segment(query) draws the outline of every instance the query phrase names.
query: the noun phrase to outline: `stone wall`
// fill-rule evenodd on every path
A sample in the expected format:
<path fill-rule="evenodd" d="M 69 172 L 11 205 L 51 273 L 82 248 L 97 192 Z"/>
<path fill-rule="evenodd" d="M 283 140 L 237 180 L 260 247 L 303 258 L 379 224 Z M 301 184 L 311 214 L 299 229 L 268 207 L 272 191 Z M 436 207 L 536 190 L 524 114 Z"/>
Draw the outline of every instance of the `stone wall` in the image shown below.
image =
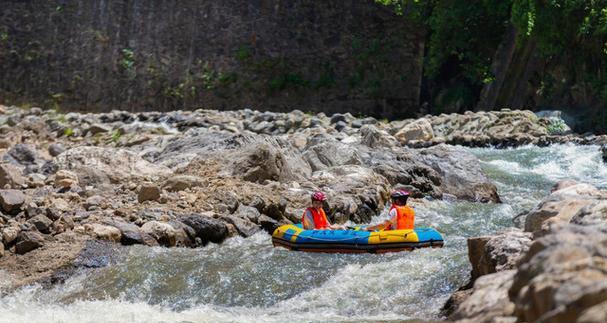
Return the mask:
<path fill-rule="evenodd" d="M 371 0 L 223 0 L 219 1 L 169 0 L 93 0 L 89 1 L 43 0 L 24 1 L 4 0 L 0 14 L 0 102 L 93 111 L 120 109 L 133 111 L 149 109 L 162 110 L 204 108 L 224 109 L 251 108 L 282 111 L 296 109 L 307 111 L 349 112 L 384 117 L 408 117 L 418 109 L 424 43 L 421 29 Z"/>

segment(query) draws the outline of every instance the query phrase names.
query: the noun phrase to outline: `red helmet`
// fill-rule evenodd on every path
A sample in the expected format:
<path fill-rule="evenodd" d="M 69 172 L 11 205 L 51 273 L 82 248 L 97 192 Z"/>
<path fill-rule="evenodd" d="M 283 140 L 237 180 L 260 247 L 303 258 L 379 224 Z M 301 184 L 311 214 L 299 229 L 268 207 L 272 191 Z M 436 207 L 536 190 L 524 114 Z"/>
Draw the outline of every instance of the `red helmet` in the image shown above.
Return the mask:
<path fill-rule="evenodd" d="M 318 192 L 314 192 L 311 196 L 311 199 L 314 201 L 325 201 L 327 199 L 325 194 L 323 192 L 317 191 Z"/>
<path fill-rule="evenodd" d="M 408 191 L 402 190 L 396 190 L 391 193 L 391 198 L 395 199 L 396 198 L 407 198 L 411 195 L 410 194 Z"/>

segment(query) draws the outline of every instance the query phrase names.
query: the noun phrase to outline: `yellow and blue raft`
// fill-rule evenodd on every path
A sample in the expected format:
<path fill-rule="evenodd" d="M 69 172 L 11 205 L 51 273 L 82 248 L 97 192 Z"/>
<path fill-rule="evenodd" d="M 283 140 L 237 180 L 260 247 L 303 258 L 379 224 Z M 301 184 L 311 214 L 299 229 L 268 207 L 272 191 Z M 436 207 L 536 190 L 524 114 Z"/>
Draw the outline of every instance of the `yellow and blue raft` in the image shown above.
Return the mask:
<path fill-rule="evenodd" d="M 444 242 L 440 233 L 431 228 L 416 228 L 412 230 L 396 230 L 376 231 L 372 232 L 355 230 L 304 230 L 300 224 L 295 225 L 283 225 L 276 229 L 272 236 L 273 245 L 297 251 L 332 253 L 378 253 L 408 251 L 418 248 L 424 248 L 429 247 L 438 248 L 443 246 Z"/>

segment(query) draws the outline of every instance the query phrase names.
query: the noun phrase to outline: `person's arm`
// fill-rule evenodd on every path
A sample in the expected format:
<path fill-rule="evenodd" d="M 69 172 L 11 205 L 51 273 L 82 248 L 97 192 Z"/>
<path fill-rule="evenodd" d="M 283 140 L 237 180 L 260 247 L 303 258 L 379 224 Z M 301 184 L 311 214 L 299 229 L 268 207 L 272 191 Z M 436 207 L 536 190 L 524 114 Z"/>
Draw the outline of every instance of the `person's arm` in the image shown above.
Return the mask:
<path fill-rule="evenodd" d="M 396 209 L 392 209 L 389 213 L 390 218 L 389 220 L 390 228 L 393 229 L 398 228 L 397 211 Z"/>
<path fill-rule="evenodd" d="M 307 230 L 312 230 L 315 228 L 315 224 L 311 212 L 308 210 L 307 209 L 304 213 L 302 224 L 304 229 Z"/>

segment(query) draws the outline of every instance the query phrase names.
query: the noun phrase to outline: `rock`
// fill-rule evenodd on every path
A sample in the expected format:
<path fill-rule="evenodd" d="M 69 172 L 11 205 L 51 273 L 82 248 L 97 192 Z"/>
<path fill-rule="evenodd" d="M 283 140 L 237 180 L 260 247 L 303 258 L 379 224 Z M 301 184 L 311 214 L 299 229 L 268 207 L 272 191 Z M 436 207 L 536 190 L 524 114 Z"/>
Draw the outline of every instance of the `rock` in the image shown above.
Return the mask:
<path fill-rule="evenodd" d="M 434 132 L 432 126 L 428 120 L 423 118 L 414 121 L 407 124 L 394 135 L 394 136 L 400 143 L 405 144 L 409 143 L 411 141 L 416 140 L 429 141 L 434 138 Z"/>
<path fill-rule="evenodd" d="M 116 228 L 120 231 L 121 235 L 121 244 L 126 245 L 142 244 L 150 246 L 157 246 L 158 242 L 153 237 L 148 234 L 143 232 L 138 226 L 118 218 L 104 219 L 103 222 L 104 224 L 112 226 Z"/>
<path fill-rule="evenodd" d="M 25 184 L 25 180 L 23 177 L 20 169 L 13 165 L 5 163 L 1 163 L 0 166 L 0 188 L 5 188 L 7 185 L 11 188 L 15 189 L 19 189 Z"/>
<path fill-rule="evenodd" d="M 333 124 L 340 122 L 344 122 L 345 123 L 347 121 L 346 116 L 342 115 L 342 114 L 337 113 L 333 115 L 332 116 L 330 119 L 330 123 Z"/>
<path fill-rule="evenodd" d="M 50 233 L 50 228 L 53 222 L 53 221 L 44 215 L 40 214 L 28 220 L 28 222 L 35 226 L 37 230 L 41 232 L 46 234 Z"/>
<path fill-rule="evenodd" d="M 420 151 L 422 159 L 427 165 L 431 167 L 442 176 L 441 187 L 442 191 L 456 196 L 461 199 L 482 202 L 500 202 L 496 187 L 486 176 L 482 170 L 478 159 L 472 154 L 452 146 L 442 145 L 424 149 Z"/>
<path fill-rule="evenodd" d="M 24 166 L 39 164 L 42 160 L 34 148 L 28 145 L 24 144 L 17 144 L 10 148 L 4 158 L 9 161 Z"/>
<path fill-rule="evenodd" d="M 534 322 L 540 320 L 544 322 L 572 322 L 584 311 L 607 300 L 607 229 L 607 225 L 603 224 L 598 226 L 586 226 L 568 225 L 557 231 L 537 239 L 531 246 L 528 253 L 521 260 L 508 295 L 516 305 L 515 313 L 519 321 Z"/>
<path fill-rule="evenodd" d="M 263 230 L 271 234 L 279 227 L 279 222 L 263 214 L 259 216 L 258 221 L 257 223 L 261 226 Z"/>
<path fill-rule="evenodd" d="M 3 211 L 9 214 L 14 215 L 18 214 L 25 201 L 25 196 L 22 192 L 18 190 L 8 189 L 0 190 L 0 205 Z"/>
<path fill-rule="evenodd" d="M 17 238 L 17 242 L 15 245 L 15 253 L 22 255 L 35 249 L 42 247 L 44 244 L 44 237 L 39 233 L 35 231 L 21 231 Z"/>
<path fill-rule="evenodd" d="M 2 231 L 2 240 L 6 246 L 10 245 L 14 242 L 15 242 L 21 230 L 19 226 L 8 226 L 10 227 L 5 227 Z"/>
<path fill-rule="evenodd" d="M 175 229 L 176 235 L 176 240 L 175 247 L 188 247 L 193 246 L 196 238 L 196 234 L 194 230 L 190 227 L 181 222 L 177 221 L 170 221 L 169 224 Z"/>
<path fill-rule="evenodd" d="M 100 133 L 107 133 L 111 131 L 111 129 L 102 125 L 96 124 L 94 124 L 84 131 L 85 135 L 87 132 L 92 134 L 93 135 Z"/>
<path fill-rule="evenodd" d="M 3 257 L 5 252 L 4 248 L 5 248 L 3 243 L 1 241 L 0 244 L 0 258 L 2 258 Z"/>
<path fill-rule="evenodd" d="M 305 159 L 311 167 L 313 171 L 323 170 L 333 166 L 354 165 L 362 165 L 361 157 L 358 152 L 357 149 L 347 144 L 332 140 L 324 140 L 320 143 L 309 147 L 304 153 L 304 157 Z"/>
<path fill-rule="evenodd" d="M 201 239 L 202 244 L 206 244 L 209 242 L 219 243 L 223 241 L 228 235 L 228 230 L 226 224 L 223 222 L 206 215 L 198 214 L 194 214 L 180 219 L 180 221 L 194 229 L 196 237 Z"/>
<path fill-rule="evenodd" d="M 77 174 L 80 184 L 84 186 L 93 186 L 104 184 L 108 180 L 112 183 L 121 183 L 142 178 L 155 178 L 169 175 L 172 172 L 165 167 L 151 164 L 132 152 L 123 149 L 104 147 L 83 146 L 70 149 L 56 157 L 54 161 L 59 169 L 68 170 Z"/>
<path fill-rule="evenodd" d="M 578 323 L 602 323 L 607 322 L 607 300 L 597 305 L 591 307 L 582 312 L 578 319 L 575 321 Z"/>
<path fill-rule="evenodd" d="M 361 143 L 371 148 L 390 147 L 394 147 L 398 145 L 398 140 L 385 131 L 380 130 L 374 126 L 369 125 L 365 125 L 360 129 L 360 133 L 362 138 Z"/>
<path fill-rule="evenodd" d="M 147 182 L 142 184 L 138 193 L 138 203 L 142 203 L 146 201 L 155 201 L 159 199 L 160 197 L 160 191 L 159 187 L 155 184 L 153 183 Z"/>
<path fill-rule="evenodd" d="M 259 227 L 249 220 L 245 218 L 238 217 L 233 215 L 223 217 L 227 222 L 232 224 L 238 232 L 238 234 L 244 237 L 248 237 L 251 236 L 260 230 Z"/>
<path fill-rule="evenodd" d="M 456 308 L 454 312 L 448 319 L 455 320 L 470 319 L 474 322 L 492 322 L 491 319 L 498 317 L 502 317 L 511 316 L 514 312 L 514 305 L 510 300 L 508 296 L 508 291 L 512 284 L 512 279 L 516 270 L 507 270 L 479 277 L 475 282 L 474 286 L 469 296 Z"/>
<path fill-rule="evenodd" d="M 347 123 L 343 122 L 344 121 L 340 121 L 335 124 L 335 128 L 337 131 L 341 131 L 345 129 L 347 127 Z"/>
<path fill-rule="evenodd" d="M 98 239 L 110 241 L 115 242 L 120 242 L 122 237 L 121 238 L 121 233 L 119 229 L 115 227 L 101 224 L 97 223 L 87 224 L 84 227 L 86 233 Z"/>
<path fill-rule="evenodd" d="M 151 236 L 162 246 L 171 247 L 176 245 L 176 231 L 170 224 L 162 222 L 156 221 L 149 221 L 142 226 L 141 229 L 143 232 Z"/>
<path fill-rule="evenodd" d="M 186 189 L 195 187 L 199 187 L 204 185 L 204 180 L 198 176 L 184 175 L 178 175 L 169 177 L 164 183 L 162 187 L 168 191 L 182 191 Z"/>
<path fill-rule="evenodd" d="M 287 141 L 275 137 L 263 136 L 241 136 L 234 138 L 235 143 L 238 148 L 227 152 L 224 157 L 227 159 L 226 163 L 230 168 L 233 175 L 251 182 L 262 183 L 268 180 L 285 182 L 294 180 L 297 181 L 309 177 L 311 170 L 309 166 Z"/>
<path fill-rule="evenodd" d="M 570 223 L 582 225 L 591 225 L 602 224 L 607 223 L 607 201 L 603 200 L 597 200 L 581 208 L 571 219 Z"/>
<path fill-rule="evenodd" d="M 49 145 L 48 149 L 49 153 L 52 157 L 55 157 L 66 151 L 66 149 L 63 144 L 59 143 L 54 143 L 50 145 Z"/>
<path fill-rule="evenodd" d="M 55 177 L 55 181 L 54 186 L 57 188 L 69 188 L 73 186 L 75 186 L 79 184 L 78 175 L 75 173 L 70 171 L 64 170 L 60 170 L 56 172 Z"/>
<path fill-rule="evenodd" d="M 527 251 L 532 242 L 532 237 L 530 233 L 526 233 L 519 229 L 512 228 L 507 230 L 502 231 L 495 235 L 490 237 L 476 237 L 468 239 L 469 258 L 472 266 L 471 282 L 480 276 L 506 270 L 515 269 L 517 262 Z"/>
<path fill-rule="evenodd" d="M 601 145 L 600 150 L 603 162 L 607 163 L 607 145 Z"/>
<path fill-rule="evenodd" d="M 51 200 L 49 209 L 54 210 L 56 210 L 60 212 L 66 212 L 72 209 L 70 206 L 68 202 L 61 198 L 57 198 Z"/>
<path fill-rule="evenodd" d="M 86 210 L 90 210 L 95 207 L 104 208 L 104 207 L 106 203 L 105 198 L 99 195 L 94 195 L 88 198 L 87 198 L 83 205 Z"/>
<path fill-rule="evenodd" d="M 256 208 L 251 206 L 247 206 L 240 204 L 234 214 L 234 216 L 238 217 L 239 218 L 245 219 L 254 223 L 258 223 L 258 220 L 261 214 L 260 213 Z M 265 201 L 264 204 L 265 206 Z M 263 206 L 262 209 L 263 211 Z"/>

